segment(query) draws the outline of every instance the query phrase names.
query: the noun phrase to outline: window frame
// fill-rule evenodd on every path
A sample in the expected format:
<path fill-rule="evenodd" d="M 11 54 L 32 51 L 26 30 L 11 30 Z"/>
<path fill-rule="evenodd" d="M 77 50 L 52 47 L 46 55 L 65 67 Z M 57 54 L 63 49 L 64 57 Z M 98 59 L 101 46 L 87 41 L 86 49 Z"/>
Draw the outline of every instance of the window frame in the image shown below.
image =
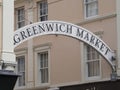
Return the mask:
<path fill-rule="evenodd" d="M 40 47 L 37 47 L 34 49 L 35 53 L 34 51 L 35 55 L 35 86 L 38 87 L 42 87 L 40 88 L 45 87 L 49 87 L 50 83 L 50 46 L 44 46 Z M 40 69 L 39 71 L 40 67 L 39 69 L 40 66 L 40 62 L 38 57 L 38 53 L 42 53 L 43 52 L 48 52 L 48 82 L 46 83 L 41 83 L 40 78 Z"/>
<path fill-rule="evenodd" d="M 18 56 L 16 57 L 16 61 L 17 61 L 17 72 L 18 72 L 18 74 L 20 74 L 21 75 L 21 73 L 24 73 L 24 78 L 25 78 L 25 56 L 24 55 Z M 22 83 L 20 83 L 20 78 L 22 78 L 23 76 L 20 77 L 18 77 L 18 87 L 24 87 L 27 84 L 25 83 L 25 79 L 24 79 L 24 85 L 23 85 L 23 80 Z M 24 58 L 22 59 L 24 61 L 24 70 L 18 70 L 20 66 L 21 67 L 21 65 L 20 64 L 18 64 L 19 63 L 19 61 L 21 61 L 21 58 Z M 20 60 L 19 60 L 20 59 Z M 24 59 L 24 60 L 23 59 Z M 23 65 L 22 66 L 23 66 Z"/>
<path fill-rule="evenodd" d="M 46 0 L 42 0 L 38 2 L 37 3 L 37 7 L 38 11 L 37 9 L 38 13 L 38 21 L 47 21 L 48 20 L 48 1 Z M 46 8 L 45 6 L 44 8 L 44 4 L 43 5 L 42 7 L 40 4 L 43 4 L 41 3 L 46 3 L 47 3 Z M 42 18 L 45 17 L 45 19 L 44 20 L 40 19 Z M 44 14 L 41 13 L 45 12 L 44 13 Z"/>
<path fill-rule="evenodd" d="M 86 0 L 84 0 L 84 15 L 85 19 L 87 19 L 94 18 L 98 16 L 98 0 L 90 1 L 91 2 L 86 2 Z M 86 6 L 91 3 L 97 3 L 97 11 L 95 15 L 90 15 L 90 17 L 87 13 L 89 12 L 86 10 L 88 8 Z"/>
<path fill-rule="evenodd" d="M 27 75 L 26 68 L 26 57 L 27 53 L 26 55 L 27 51 L 25 50 L 21 50 L 23 51 L 15 51 L 16 57 L 16 63 L 17 61 L 17 57 L 24 56 L 25 60 L 25 85 L 23 86 L 19 86 L 18 82 L 19 83 L 17 78 L 17 80 L 16 84 L 15 89 L 22 89 L 26 88 L 26 83 L 27 85 L 26 78 L 26 73 Z M 16 65 L 16 71 L 19 75 L 18 70 L 18 65 Z"/>
<path fill-rule="evenodd" d="M 39 75 L 41 76 L 39 78 L 40 78 L 40 82 L 41 84 L 48 83 L 48 79 L 50 78 L 48 77 L 48 72 L 49 72 L 48 69 L 49 67 L 48 67 L 48 60 L 49 58 L 48 58 L 48 51 L 39 52 L 37 56 L 38 56 L 38 67 L 39 67 Z M 47 70 L 47 76 L 46 75 L 45 71 Z M 47 65 L 45 66 L 46 62 L 47 62 Z M 44 74 L 45 76 L 42 75 Z M 45 55 L 47 56 L 45 57 Z M 45 59 L 47 57 L 47 59 Z M 43 73 L 43 71 L 45 72 Z M 47 77 L 47 79 L 45 79 Z M 47 60 L 47 61 L 46 60 Z M 43 80 L 44 79 L 44 80 Z"/>
<path fill-rule="evenodd" d="M 101 57 L 97 51 L 95 50 L 94 49 L 94 48 L 86 44 L 85 43 L 83 47 L 84 49 L 84 53 L 85 67 L 85 72 L 86 80 L 94 80 L 102 78 L 101 77 Z M 94 76 L 96 75 L 92 76 L 88 76 L 89 74 L 88 67 L 88 63 L 93 62 L 97 62 L 95 61 L 99 61 L 99 75 Z M 90 49 L 91 48 L 95 51 L 93 52 L 97 52 L 95 53 L 99 55 L 99 58 L 97 59 L 91 60 L 87 60 L 87 47 L 86 49 L 87 45 Z"/>
<path fill-rule="evenodd" d="M 16 17 L 16 28 L 18 29 L 24 26 L 25 26 L 25 10 L 24 6 L 20 7 L 19 7 L 15 9 Z M 20 15 L 18 15 L 18 10 L 23 10 L 23 13 Z M 19 26 L 19 23 L 23 23 L 23 25 L 21 26 Z M 17 19 L 19 18 L 22 17 L 22 19 L 20 20 Z"/>

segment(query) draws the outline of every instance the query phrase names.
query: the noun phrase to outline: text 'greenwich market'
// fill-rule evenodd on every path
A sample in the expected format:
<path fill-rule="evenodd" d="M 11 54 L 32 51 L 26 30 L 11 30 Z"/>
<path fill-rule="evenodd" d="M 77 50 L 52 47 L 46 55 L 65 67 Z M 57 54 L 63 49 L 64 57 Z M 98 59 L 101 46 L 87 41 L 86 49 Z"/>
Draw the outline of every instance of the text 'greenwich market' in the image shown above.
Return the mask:
<path fill-rule="evenodd" d="M 102 55 L 107 55 L 107 59 L 108 58 L 110 59 L 111 57 L 109 58 L 109 55 L 111 51 L 109 47 L 104 43 L 103 42 L 102 40 L 92 33 L 87 30 L 76 25 L 62 22 L 43 22 L 45 23 L 40 22 L 38 23 L 32 24 L 25 27 L 21 28 L 20 29 L 15 31 L 14 38 L 14 46 L 16 46 L 22 42 L 28 39 L 28 38 L 32 38 L 37 36 L 48 35 L 54 35 L 52 34 L 59 35 L 63 35 L 70 36 L 74 38 L 78 39 L 90 45 L 95 48 L 96 48 L 97 51 L 101 52 Z"/>

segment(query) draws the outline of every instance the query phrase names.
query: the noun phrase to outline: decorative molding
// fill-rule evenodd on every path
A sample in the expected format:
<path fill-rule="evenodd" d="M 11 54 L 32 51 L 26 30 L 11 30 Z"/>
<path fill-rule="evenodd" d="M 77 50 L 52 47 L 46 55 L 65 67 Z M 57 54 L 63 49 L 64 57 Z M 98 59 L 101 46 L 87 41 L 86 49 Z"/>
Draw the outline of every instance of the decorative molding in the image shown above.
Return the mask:
<path fill-rule="evenodd" d="M 47 49 L 51 49 L 50 48 L 52 44 L 53 43 L 49 42 L 47 43 L 38 45 L 33 47 L 33 50 L 36 51 Z"/>
<path fill-rule="evenodd" d="M 28 49 L 26 48 L 24 48 L 20 49 L 22 48 L 14 50 L 16 56 L 17 55 L 26 54 Z"/>
<path fill-rule="evenodd" d="M 78 25 L 82 25 L 93 22 L 102 20 L 114 17 L 116 17 L 117 14 L 116 13 L 112 13 L 110 14 L 109 14 L 101 16 L 97 16 L 93 18 L 86 19 L 82 21 L 79 23 L 76 24 Z"/>

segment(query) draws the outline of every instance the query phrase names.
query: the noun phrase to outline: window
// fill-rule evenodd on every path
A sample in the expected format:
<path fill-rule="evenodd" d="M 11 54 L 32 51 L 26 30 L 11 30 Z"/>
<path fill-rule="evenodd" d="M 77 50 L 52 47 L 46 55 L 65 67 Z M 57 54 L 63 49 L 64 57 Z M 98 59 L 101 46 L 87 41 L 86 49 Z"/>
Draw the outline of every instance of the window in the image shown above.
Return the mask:
<path fill-rule="evenodd" d="M 25 11 L 23 7 L 21 8 L 16 9 L 16 18 L 17 28 L 20 28 L 24 26 L 25 24 Z"/>
<path fill-rule="evenodd" d="M 39 21 L 44 21 L 48 20 L 48 5 L 47 0 L 43 0 L 39 2 L 38 5 L 38 15 Z"/>
<path fill-rule="evenodd" d="M 87 77 L 96 77 L 100 76 L 100 55 L 99 54 L 95 49 L 88 45 L 85 45 L 85 53 L 86 61 L 86 65 Z"/>
<path fill-rule="evenodd" d="M 16 57 L 18 67 L 17 65 L 17 68 L 18 74 L 22 75 L 18 78 L 18 86 L 25 86 L 25 56 L 18 56 L 20 57 Z"/>
<path fill-rule="evenodd" d="M 38 87 L 40 86 L 44 88 L 49 86 L 50 85 L 49 81 L 50 83 L 50 77 L 49 79 L 50 75 L 49 69 L 50 67 L 49 68 L 50 57 L 49 59 L 50 55 L 50 44 L 45 45 L 47 44 L 44 45 L 35 47 L 34 51 L 35 49 L 35 86 Z"/>
<path fill-rule="evenodd" d="M 38 57 L 39 65 L 39 73 L 40 83 L 48 83 L 48 75 L 49 77 L 48 72 L 48 51 L 46 51 L 38 53 Z"/>
<path fill-rule="evenodd" d="M 85 12 L 87 19 L 89 17 L 96 16 L 98 13 L 98 0 L 84 0 L 85 8 Z"/>

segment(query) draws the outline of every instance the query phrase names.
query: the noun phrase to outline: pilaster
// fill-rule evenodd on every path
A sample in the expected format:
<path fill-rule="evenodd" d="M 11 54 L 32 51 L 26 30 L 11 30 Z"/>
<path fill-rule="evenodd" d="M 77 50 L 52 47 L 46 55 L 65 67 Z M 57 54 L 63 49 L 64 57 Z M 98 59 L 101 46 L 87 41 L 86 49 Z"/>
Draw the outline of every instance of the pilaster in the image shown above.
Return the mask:
<path fill-rule="evenodd" d="M 116 7 L 117 11 L 116 9 L 117 13 L 117 55 L 118 65 L 118 69 L 117 72 L 119 76 L 120 74 L 120 39 L 119 41 L 120 37 L 120 0 L 116 0 L 116 4 L 117 6 Z"/>
<path fill-rule="evenodd" d="M 3 0 L 2 13 L 3 14 L 2 17 L 2 31 L 1 29 L 2 33 L 2 40 L 1 44 L 2 42 L 1 52 L 2 56 L 1 54 L 1 59 L 2 59 L 5 66 L 4 67 L 5 70 L 14 70 L 15 64 L 16 64 L 15 59 L 14 49 L 13 40 L 14 26 L 14 0 Z"/>

